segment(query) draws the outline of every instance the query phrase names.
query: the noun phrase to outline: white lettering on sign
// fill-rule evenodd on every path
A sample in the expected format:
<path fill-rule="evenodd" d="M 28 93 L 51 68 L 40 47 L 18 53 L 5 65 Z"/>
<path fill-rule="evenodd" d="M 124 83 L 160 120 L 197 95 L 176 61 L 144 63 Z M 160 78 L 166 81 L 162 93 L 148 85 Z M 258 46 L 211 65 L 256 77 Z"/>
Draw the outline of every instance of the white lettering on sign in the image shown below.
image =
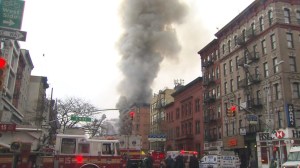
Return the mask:
<path fill-rule="evenodd" d="M 295 126 L 295 124 L 294 121 L 295 123 L 294 118 L 294 109 L 292 104 L 289 104 L 288 107 L 288 112 L 290 124 L 290 126 Z"/>

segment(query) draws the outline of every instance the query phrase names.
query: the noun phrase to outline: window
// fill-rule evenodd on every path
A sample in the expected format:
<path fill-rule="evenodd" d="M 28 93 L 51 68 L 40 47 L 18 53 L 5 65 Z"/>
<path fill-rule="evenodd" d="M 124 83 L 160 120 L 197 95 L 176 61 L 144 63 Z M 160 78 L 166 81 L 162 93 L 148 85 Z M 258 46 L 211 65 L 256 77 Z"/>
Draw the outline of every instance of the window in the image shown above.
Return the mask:
<path fill-rule="evenodd" d="M 274 73 L 278 73 L 279 69 L 278 60 L 277 58 L 273 58 L 273 63 Z"/>
<path fill-rule="evenodd" d="M 195 132 L 196 134 L 200 134 L 200 121 L 196 121 L 195 126 Z"/>
<path fill-rule="evenodd" d="M 242 39 L 244 43 L 246 40 L 246 34 L 245 30 L 246 29 L 242 30 L 242 38 L 244 39 Z"/>
<path fill-rule="evenodd" d="M 231 50 L 231 40 L 228 40 L 228 51 L 230 54 Z"/>
<path fill-rule="evenodd" d="M 252 35 L 255 35 L 255 23 L 251 23 L 251 31 Z"/>
<path fill-rule="evenodd" d="M 268 13 L 269 26 L 271 26 L 273 22 L 273 14 L 272 10 L 269 10 Z"/>
<path fill-rule="evenodd" d="M 297 23 L 300 24 L 300 10 L 298 10 L 297 9 L 296 14 Z"/>
<path fill-rule="evenodd" d="M 291 33 L 286 33 L 287 43 L 287 47 L 290 48 L 294 48 L 293 41 L 293 34 Z"/>
<path fill-rule="evenodd" d="M 230 90 L 232 93 L 234 89 L 233 86 L 234 88 L 233 80 L 232 78 L 230 81 Z"/>
<path fill-rule="evenodd" d="M 291 23 L 290 16 L 290 10 L 286 8 L 284 10 L 284 23 L 290 24 Z"/>
<path fill-rule="evenodd" d="M 195 112 L 199 112 L 200 110 L 200 99 L 198 97 L 195 101 Z"/>
<path fill-rule="evenodd" d="M 222 106 L 218 105 L 217 110 L 218 111 L 217 118 L 221 118 L 221 107 Z"/>
<path fill-rule="evenodd" d="M 179 119 L 180 117 L 180 109 L 178 108 L 176 108 L 176 119 Z"/>
<path fill-rule="evenodd" d="M 271 42 L 271 47 L 273 50 L 276 49 L 276 41 L 275 34 L 273 34 L 270 36 Z"/>
<path fill-rule="evenodd" d="M 222 47 L 222 53 L 224 56 L 225 52 L 225 44 L 223 44 Z"/>
<path fill-rule="evenodd" d="M 275 100 L 279 100 L 281 98 L 280 95 L 281 97 L 280 90 L 280 86 L 277 82 L 276 84 L 274 84 L 275 98 Z"/>
<path fill-rule="evenodd" d="M 222 137 L 222 129 L 219 125 L 218 130 L 218 139 L 221 139 Z"/>
<path fill-rule="evenodd" d="M 259 19 L 259 23 L 260 31 L 263 31 L 264 29 L 264 21 L 262 15 Z"/>
<path fill-rule="evenodd" d="M 263 64 L 264 70 L 264 77 L 268 77 L 268 75 L 269 77 L 268 66 L 267 62 Z"/>
<path fill-rule="evenodd" d="M 217 89 L 217 97 L 216 95 L 217 98 L 220 97 L 220 86 L 218 84 Z"/>
<path fill-rule="evenodd" d="M 219 67 L 217 67 L 216 70 L 216 79 L 219 79 L 219 75 L 220 71 L 219 73 Z"/>
<path fill-rule="evenodd" d="M 266 47 L 266 42 L 267 41 L 263 40 L 261 41 L 262 53 L 264 56 L 267 52 Z"/>
<path fill-rule="evenodd" d="M 230 70 L 230 72 L 233 72 L 233 64 L 231 59 L 229 62 Z"/>
<path fill-rule="evenodd" d="M 239 67 L 238 64 L 239 56 L 236 56 L 235 60 L 236 64 L 236 69 L 240 68 Z"/>
<path fill-rule="evenodd" d="M 293 93 L 293 98 L 300 98 L 300 83 L 296 82 L 295 81 L 292 85 L 293 89 L 292 87 Z"/>
<path fill-rule="evenodd" d="M 227 82 L 225 82 L 224 85 L 224 93 L 227 94 L 228 89 Z"/>
<path fill-rule="evenodd" d="M 78 153 L 89 153 L 90 151 L 90 145 L 87 143 L 79 143 L 78 146 Z"/>
<path fill-rule="evenodd" d="M 290 56 L 289 59 L 290 71 L 292 72 L 296 72 L 297 71 L 296 66 L 296 61 L 294 56 Z"/>
<path fill-rule="evenodd" d="M 240 79 L 240 76 L 237 76 L 237 84 L 238 82 L 239 83 Z M 239 86 L 239 84 L 237 85 L 237 89 L 241 88 Z"/>
<path fill-rule="evenodd" d="M 253 56 L 254 58 L 258 58 L 259 56 L 257 50 L 257 45 L 253 45 Z"/>
<path fill-rule="evenodd" d="M 235 35 L 234 38 L 234 46 L 237 46 L 237 35 Z"/>
<path fill-rule="evenodd" d="M 224 75 L 225 77 L 227 73 L 226 70 L 226 63 L 224 63 L 223 66 Z"/>
<path fill-rule="evenodd" d="M 76 150 L 76 139 L 74 138 L 63 138 L 61 142 L 61 153 L 64 154 L 75 154 Z"/>

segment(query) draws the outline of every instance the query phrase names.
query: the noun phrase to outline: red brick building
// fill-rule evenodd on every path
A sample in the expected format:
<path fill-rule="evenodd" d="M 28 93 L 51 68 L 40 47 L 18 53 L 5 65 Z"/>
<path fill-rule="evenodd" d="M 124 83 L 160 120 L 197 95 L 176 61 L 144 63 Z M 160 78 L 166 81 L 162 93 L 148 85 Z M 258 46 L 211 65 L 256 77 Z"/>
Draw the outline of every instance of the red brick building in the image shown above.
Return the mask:
<path fill-rule="evenodd" d="M 129 112 L 132 111 L 134 112 L 134 116 L 132 121 L 131 134 L 134 135 L 141 135 L 142 137 L 142 149 L 147 150 L 149 150 L 149 144 L 148 137 L 150 130 L 150 105 L 148 104 L 134 104 Z M 129 117 L 129 114 L 128 115 Z"/>
<path fill-rule="evenodd" d="M 201 107 L 203 94 L 202 89 L 202 77 L 199 77 L 194 80 L 188 84 L 184 86 L 181 85 L 176 87 L 176 91 L 172 95 L 174 98 L 174 102 L 167 105 L 166 110 L 167 133 L 166 150 L 189 150 L 198 151 L 201 156 L 203 153 L 204 134 L 203 133 L 203 112 Z"/>

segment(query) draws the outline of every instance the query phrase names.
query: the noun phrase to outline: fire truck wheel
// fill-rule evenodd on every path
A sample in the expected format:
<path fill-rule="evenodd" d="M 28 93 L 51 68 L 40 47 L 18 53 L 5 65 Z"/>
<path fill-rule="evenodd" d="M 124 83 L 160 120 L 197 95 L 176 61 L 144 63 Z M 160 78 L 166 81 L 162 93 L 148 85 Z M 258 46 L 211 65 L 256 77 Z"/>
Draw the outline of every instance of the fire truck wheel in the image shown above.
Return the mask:
<path fill-rule="evenodd" d="M 100 168 L 98 166 L 92 165 L 84 165 L 84 166 L 80 168 Z"/>

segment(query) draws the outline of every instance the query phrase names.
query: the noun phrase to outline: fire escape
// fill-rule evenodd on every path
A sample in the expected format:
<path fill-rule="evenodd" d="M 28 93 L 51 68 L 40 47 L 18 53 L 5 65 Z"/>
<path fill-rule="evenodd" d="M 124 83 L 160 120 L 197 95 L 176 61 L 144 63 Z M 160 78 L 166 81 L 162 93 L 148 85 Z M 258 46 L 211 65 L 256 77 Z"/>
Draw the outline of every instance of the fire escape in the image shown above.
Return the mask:
<path fill-rule="evenodd" d="M 166 130 L 163 130 L 166 128 L 164 124 L 165 124 L 165 118 L 164 120 L 165 114 L 164 115 L 165 99 L 165 91 L 160 90 L 156 98 L 156 104 L 155 109 L 157 114 L 156 119 L 157 128 L 158 128 L 156 133 L 165 133 Z"/>
<path fill-rule="evenodd" d="M 250 29 L 246 30 L 243 31 L 241 35 L 237 38 L 237 43 L 244 51 L 244 56 L 240 59 L 237 62 L 238 66 L 242 67 L 245 73 L 245 78 L 238 81 L 238 87 L 244 90 L 244 94 L 245 94 L 247 98 L 246 103 L 246 110 L 248 110 L 254 112 L 262 108 L 262 98 L 257 95 L 254 96 L 254 91 L 253 93 L 252 88 L 258 85 L 261 81 L 260 75 L 258 67 L 258 66 L 254 65 L 259 61 L 260 57 L 259 53 L 257 52 L 255 47 L 253 47 L 253 51 L 250 51 L 247 46 L 254 39 L 256 35 L 256 31 L 252 26 Z"/>
<path fill-rule="evenodd" d="M 214 90 L 212 89 L 216 87 L 216 80 L 217 80 L 214 74 L 213 67 L 216 56 L 215 54 L 212 58 L 209 58 L 205 61 L 203 61 L 202 66 L 204 72 L 203 85 L 205 87 L 204 92 L 204 123 L 206 127 L 207 133 L 205 136 L 205 141 L 212 142 L 212 141 L 216 141 L 218 138 L 217 133 L 214 133 L 213 129 L 216 129 L 216 126 L 221 123 L 221 118 L 217 116 L 217 110 L 215 106 L 214 108 L 214 104 L 216 101 L 216 93 L 212 91 Z"/>

